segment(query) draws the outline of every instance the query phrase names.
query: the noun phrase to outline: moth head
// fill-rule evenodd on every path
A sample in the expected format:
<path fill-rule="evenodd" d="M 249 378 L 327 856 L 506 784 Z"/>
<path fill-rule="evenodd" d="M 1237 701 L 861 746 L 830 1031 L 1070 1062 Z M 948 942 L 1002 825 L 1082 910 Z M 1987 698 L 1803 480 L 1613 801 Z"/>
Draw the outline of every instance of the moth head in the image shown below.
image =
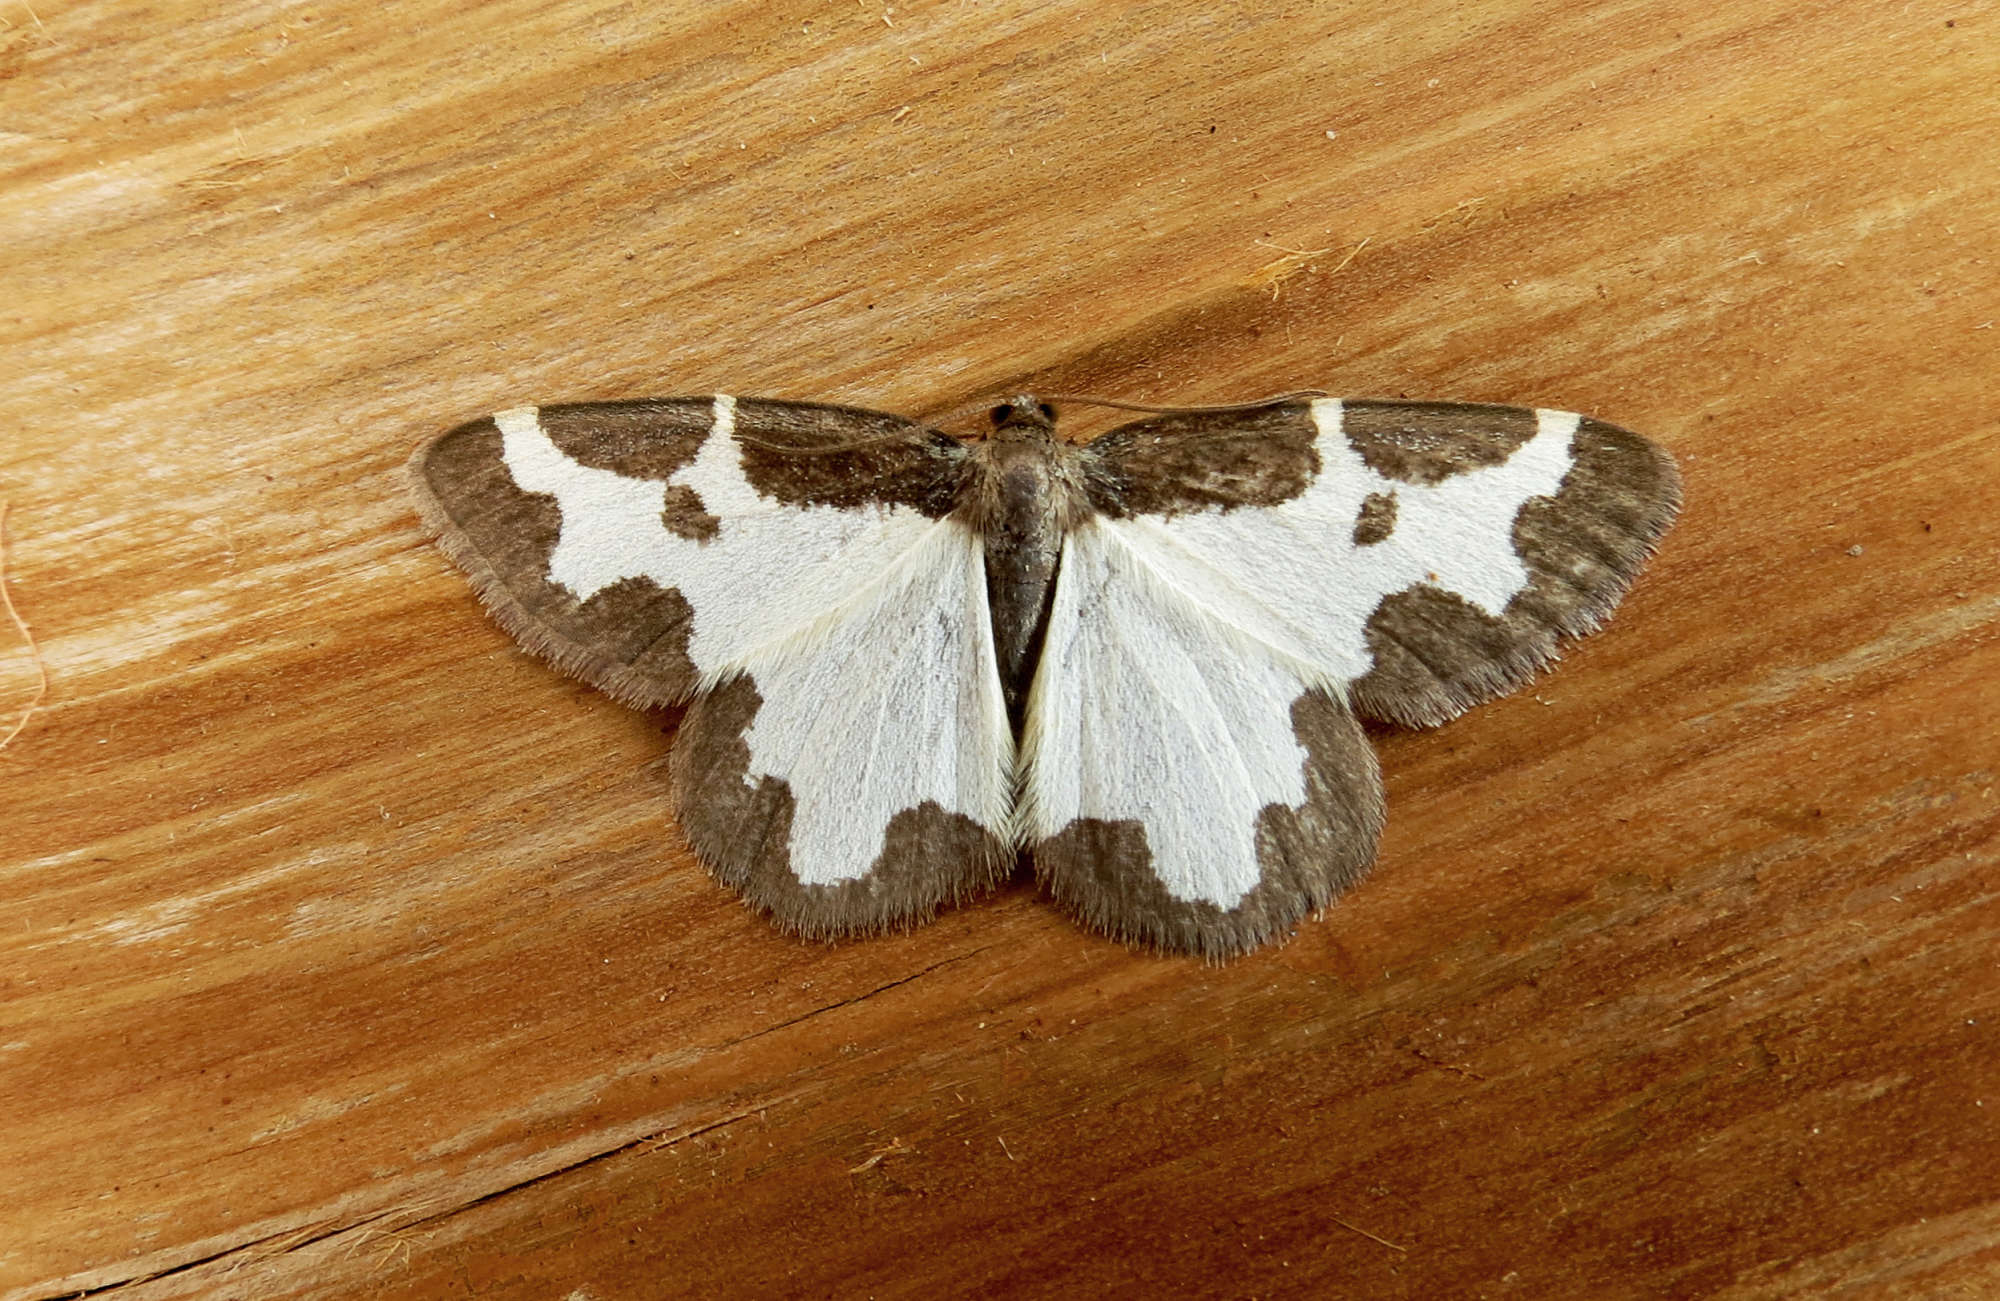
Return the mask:
<path fill-rule="evenodd" d="M 989 414 L 995 436 L 1020 438 L 1053 436 L 1056 411 L 1052 405 L 1031 395 L 1019 394 L 992 408 Z"/>

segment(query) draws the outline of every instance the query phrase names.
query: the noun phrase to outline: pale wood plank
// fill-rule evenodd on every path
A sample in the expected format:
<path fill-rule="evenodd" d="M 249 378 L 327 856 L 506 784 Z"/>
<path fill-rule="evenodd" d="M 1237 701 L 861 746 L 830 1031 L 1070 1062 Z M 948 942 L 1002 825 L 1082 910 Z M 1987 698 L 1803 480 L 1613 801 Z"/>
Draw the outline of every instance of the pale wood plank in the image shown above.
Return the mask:
<path fill-rule="evenodd" d="M 1933 1295 L 1997 1284 L 1995 743 L 2000 710 L 2000 451 L 1995 442 L 1994 6 L 1849 0 L 1783 7 L 1621 3 L 629 6 L 0 5 L 0 496 L 13 501 L 11 587 L 49 662 L 53 689 L 0 759 L 0 1287 L 8 1295 L 526 1295 L 1046 1293 L 1185 1283 L 1229 1295 Z M 1191 402 L 1315 387 L 1575 407 L 1654 433 L 1684 457 L 1689 513 L 1617 621 L 1537 688 L 1435 732 L 1380 737 L 1392 811 L 1377 876 L 1290 945 L 1219 970 L 1131 954 L 1076 932 L 1022 886 L 910 936 L 826 949 L 782 939 L 721 894 L 678 849 L 659 791 L 673 720 L 626 713 L 517 655 L 419 535 L 395 470 L 424 433 L 505 403 L 731 389 L 929 412 L 1022 384 Z M 35 686 L 19 637 L 0 633 L 0 725 L 11 725 Z"/>

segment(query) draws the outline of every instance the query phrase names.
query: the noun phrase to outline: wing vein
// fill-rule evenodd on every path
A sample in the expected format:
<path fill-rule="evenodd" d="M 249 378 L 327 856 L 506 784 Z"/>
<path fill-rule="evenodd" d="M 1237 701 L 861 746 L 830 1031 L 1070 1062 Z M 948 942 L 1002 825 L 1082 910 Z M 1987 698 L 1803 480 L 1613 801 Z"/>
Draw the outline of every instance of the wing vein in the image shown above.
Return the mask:
<path fill-rule="evenodd" d="M 1263 652 L 1269 660 L 1296 674 L 1308 685 L 1323 686 L 1338 692 L 1340 683 L 1325 669 L 1288 650 L 1234 618 L 1227 617 L 1214 606 L 1186 589 L 1116 528 L 1100 528 L 1100 532 L 1113 539 L 1152 585 L 1245 647 Z M 1266 613 L 1282 625 L 1282 621 L 1258 596 L 1231 580 L 1228 571 L 1208 560 L 1199 552 L 1162 530 L 1151 530 L 1148 539 L 1164 538 L 1206 571 L 1216 575 L 1232 594 Z"/>

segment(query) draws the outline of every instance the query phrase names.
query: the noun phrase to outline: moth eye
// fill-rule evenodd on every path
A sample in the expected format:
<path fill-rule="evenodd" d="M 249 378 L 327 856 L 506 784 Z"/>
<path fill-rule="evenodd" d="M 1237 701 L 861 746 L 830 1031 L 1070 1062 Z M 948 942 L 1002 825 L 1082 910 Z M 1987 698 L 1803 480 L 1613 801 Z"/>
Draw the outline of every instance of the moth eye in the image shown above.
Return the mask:
<path fill-rule="evenodd" d="M 1052 404 L 1044 402 L 1037 405 L 1042 417 L 1051 422 L 1055 421 L 1056 415 L 1056 411 Z"/>
<path fill-rule="evenodd" d="M 993 408 L 989 414 L 993 423 L 997 426 L 1003 423 L 1015 414 L 1013 405 L 1004 403 Z"/>

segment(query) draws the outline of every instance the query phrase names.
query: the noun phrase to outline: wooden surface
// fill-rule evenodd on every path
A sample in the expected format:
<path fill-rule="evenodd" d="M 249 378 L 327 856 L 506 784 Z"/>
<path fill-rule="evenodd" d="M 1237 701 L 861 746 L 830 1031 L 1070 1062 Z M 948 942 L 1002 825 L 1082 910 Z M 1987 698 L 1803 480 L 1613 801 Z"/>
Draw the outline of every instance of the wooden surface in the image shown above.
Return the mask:
<path fill-rule="evenodd" d="M 1420 0 L 1313 5 L 414 3 L 0 4 L 0 497 L 11 499 L 9 582 L 52 683 L 0 760 L 0 1293 L 8 1297 L 983 1295 L 1936 1297 L 2000 1295 L 2000 573 L 2000 189 L 2000 12 L 1990 0 L 1832 0 L 1784 5 Z M 1615 622 L 1533 689 L 1432 732 L 1379 734 L 1391 814 L 1376 874 L 1289 944 L 1222 968 L 1130 952 L 1073 928 L 1024 883 L 908 936 L 826 947 L 777 936 L 689 862 L 660 798 L 675 719 L 628 713 L 517 653 L 420 533 L 397 471 L 420 437 L 499 405 L 724 390 L 930 412 L 1026 385 L 1176 402 L 1237 399 L 1294 388 L 1568 406 L 1652 433 L 1683 459 L 1689 509 Z M 0 728 L 34 703 L 34 656 L 0 628 Z"/>

